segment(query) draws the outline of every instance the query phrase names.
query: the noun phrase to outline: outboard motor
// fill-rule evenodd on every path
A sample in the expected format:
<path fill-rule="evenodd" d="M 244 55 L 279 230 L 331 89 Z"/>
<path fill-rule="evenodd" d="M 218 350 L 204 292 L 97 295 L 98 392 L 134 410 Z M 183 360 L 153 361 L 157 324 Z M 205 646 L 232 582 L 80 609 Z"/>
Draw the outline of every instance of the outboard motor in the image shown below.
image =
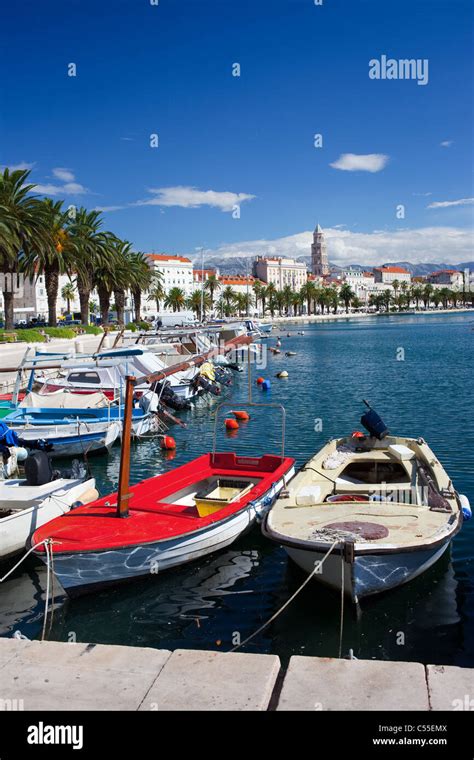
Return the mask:
<path fill-rule="evenodd" d="M 54 472 L 52 468 L 51 461 L 46 452 L 37 450 L 30 453 L 24 462 L 24 466 L 27 485 L 32 486 L 40 486 L 51 482 L 54 478 Z"/>
<path fill-rule="evenodd" d="M 368 411 L 361 417 L 361 424 L 364 426 L 371 436 L 375 437 L 381 441 L 389 432 L 385 424 L 379 415 L 370 406 L 367 401 L 364 400 L 364 404 L 368 407 Z"/>

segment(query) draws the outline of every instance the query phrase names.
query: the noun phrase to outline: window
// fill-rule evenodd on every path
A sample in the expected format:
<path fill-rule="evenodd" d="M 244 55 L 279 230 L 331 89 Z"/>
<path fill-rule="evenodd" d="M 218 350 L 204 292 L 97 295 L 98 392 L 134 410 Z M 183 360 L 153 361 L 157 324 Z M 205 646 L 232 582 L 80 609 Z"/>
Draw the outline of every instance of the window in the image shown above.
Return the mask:
<path fill-rule="evenodd" d="M 75 382 L 80 383 L 88 383 L 92 384 L 95 383 L 99 383 L 100 379 L 98 374 L 94 372 L 73 372 L 68 375 L 68 382 L 73 383 Z"/>

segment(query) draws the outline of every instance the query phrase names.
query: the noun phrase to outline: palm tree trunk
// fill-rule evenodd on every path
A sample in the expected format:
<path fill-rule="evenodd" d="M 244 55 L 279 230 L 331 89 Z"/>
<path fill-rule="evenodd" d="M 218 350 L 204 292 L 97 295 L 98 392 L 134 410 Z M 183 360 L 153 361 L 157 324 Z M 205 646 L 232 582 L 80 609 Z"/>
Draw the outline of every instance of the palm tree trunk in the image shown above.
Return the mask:
<path fill-rule="evenodd" d="M 48 309 L 48 322 L 49 326 L 54 327 L 57 325 L 57 319 L 56 308 L 58 295 L 59 277 L 59 271 L 57 265 L 51 264 L 45 267 L 45 286 L 47 295 Z"/>
<path fill-rule="evenodd" d="M 141 321 L 141 291 L 139 288 L 132 291 L 134 306 L 134 318 L 136 322 Z"/>
<path fill-rule="evenodd" d="M 10 331 L 14 329 L 14 311 L 13 302 L 14 294 L 9 290 L 7 291 L 3 291 L 3 295 L 5 318 L 5 330 Z"/>
<path fill-rule="evenodd" d="M 103 326 L 107 325 L 109 320 L 110 298 L 110 293 L 107 289 L 100 285 L 97 289 L 98 290 L 100 311 Z"/>
<path fill-rule="evenodd" d="M 117 311 L 117 319 L 119 324 L 122 325 L 124 324 L 125 297 L 125 293 L 123 289 L 119 289 L 114 291 L 115 302 Z"/>
<path fill-rule="evenodd" d="M 87 278 L 78 275 L 77 280 L 77 288 L 79 296 L 81 319 L 81 325 L 89 325 L 89 308 L 91 289 L 90 283 Z"/>

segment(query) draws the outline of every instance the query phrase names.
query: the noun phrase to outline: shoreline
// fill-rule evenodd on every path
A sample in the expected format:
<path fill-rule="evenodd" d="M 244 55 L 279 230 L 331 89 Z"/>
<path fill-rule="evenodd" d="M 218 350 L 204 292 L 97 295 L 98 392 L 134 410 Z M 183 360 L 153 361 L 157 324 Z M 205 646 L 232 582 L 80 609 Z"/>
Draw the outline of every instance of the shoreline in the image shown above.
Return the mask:
<path fill-rule="evenodd" d="M 105 705 L 114 705 L 114 710 L 129 711 L 291 711 L 327 711 L 332 710 L 361 711 L 452 711 L 466 709 L 464 696 L 474 693 L 474 669 L 399 661 L 345 659 L 293 655 L 285 667 L 277 655 L 190 649 L 169 650 L 133 646 L 22 640 L 15 638 L 0 638 L 0 671 L 2 675 L 2 700 L 5 710 L 11 704 L 24 711 L 103 710 Z"/>
<path fill-rule="evenodd" d="M 440 316 L 450 314 L 461 314 L 472 313 L 474 317 L 474 308 L 466 308 L 457 309 L 423 310 L 404 312 L 398 312 L 394 311 L 381 313 L 377 312 L 371 313 L 364 312 L 358 313 L 349 313 L 325 314 L 289 316 L 281 316 L 257 318 L 259 322 L 266 324 L 271 323 L 275 325 L 295 323 L 297 324 L 306 323 L 312 323 L 332 321 L 385 317 L 398 317 L 421 316 L 435 315 Z"/>

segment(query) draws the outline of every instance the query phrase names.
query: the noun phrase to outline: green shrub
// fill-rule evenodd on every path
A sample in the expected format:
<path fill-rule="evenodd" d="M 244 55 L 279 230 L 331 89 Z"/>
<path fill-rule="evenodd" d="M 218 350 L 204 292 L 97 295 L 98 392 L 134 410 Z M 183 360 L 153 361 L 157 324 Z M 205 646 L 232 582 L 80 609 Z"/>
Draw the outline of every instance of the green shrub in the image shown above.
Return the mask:
<path fill-rule="evenodd" d="M 129 330 L 133 332 L 136 332 L 138 329 L 138 325 L 133 322 L 132 322 L 127 325 L 127 330 Z"/>
<path fill-rule="evenodd" d="M 134 323 L 137 325 L 137 329 L 144 331 L 146 331 L 150 330 L 151 326 L 149 322 L 142 320 L 141 321 Z"/>
<path fill-rule="evenodd" d="M 98 335 L 102 333 L 103 331 L 102 327 L 91 325 L 82 325 L 76 327 L 76 332 L 78 333 L 80 332 L 86 334 L 94 335 Z"/>
<path fill-rule="evenodd" d="M 33 329 L 20 329 L 16 334 L 16 340 L 20 342 L 26 342 L 39 343 L 46 342 L 46 337 L 37 330 Z"/>
<path fill-rule="evenodd" d="M 6 332 L 2 330 L 0 330 L 0 342 L 4 342 L 11 343 L 16 341 L 17 339 L 17 334 L 14 332 Z"/>
<path fill-rule="evenodd" d="M 71 327 L 45 327 L 44 332 L 52 338 L 69 339 L 74 338 L 76 334 L 75 330 Z"/>

